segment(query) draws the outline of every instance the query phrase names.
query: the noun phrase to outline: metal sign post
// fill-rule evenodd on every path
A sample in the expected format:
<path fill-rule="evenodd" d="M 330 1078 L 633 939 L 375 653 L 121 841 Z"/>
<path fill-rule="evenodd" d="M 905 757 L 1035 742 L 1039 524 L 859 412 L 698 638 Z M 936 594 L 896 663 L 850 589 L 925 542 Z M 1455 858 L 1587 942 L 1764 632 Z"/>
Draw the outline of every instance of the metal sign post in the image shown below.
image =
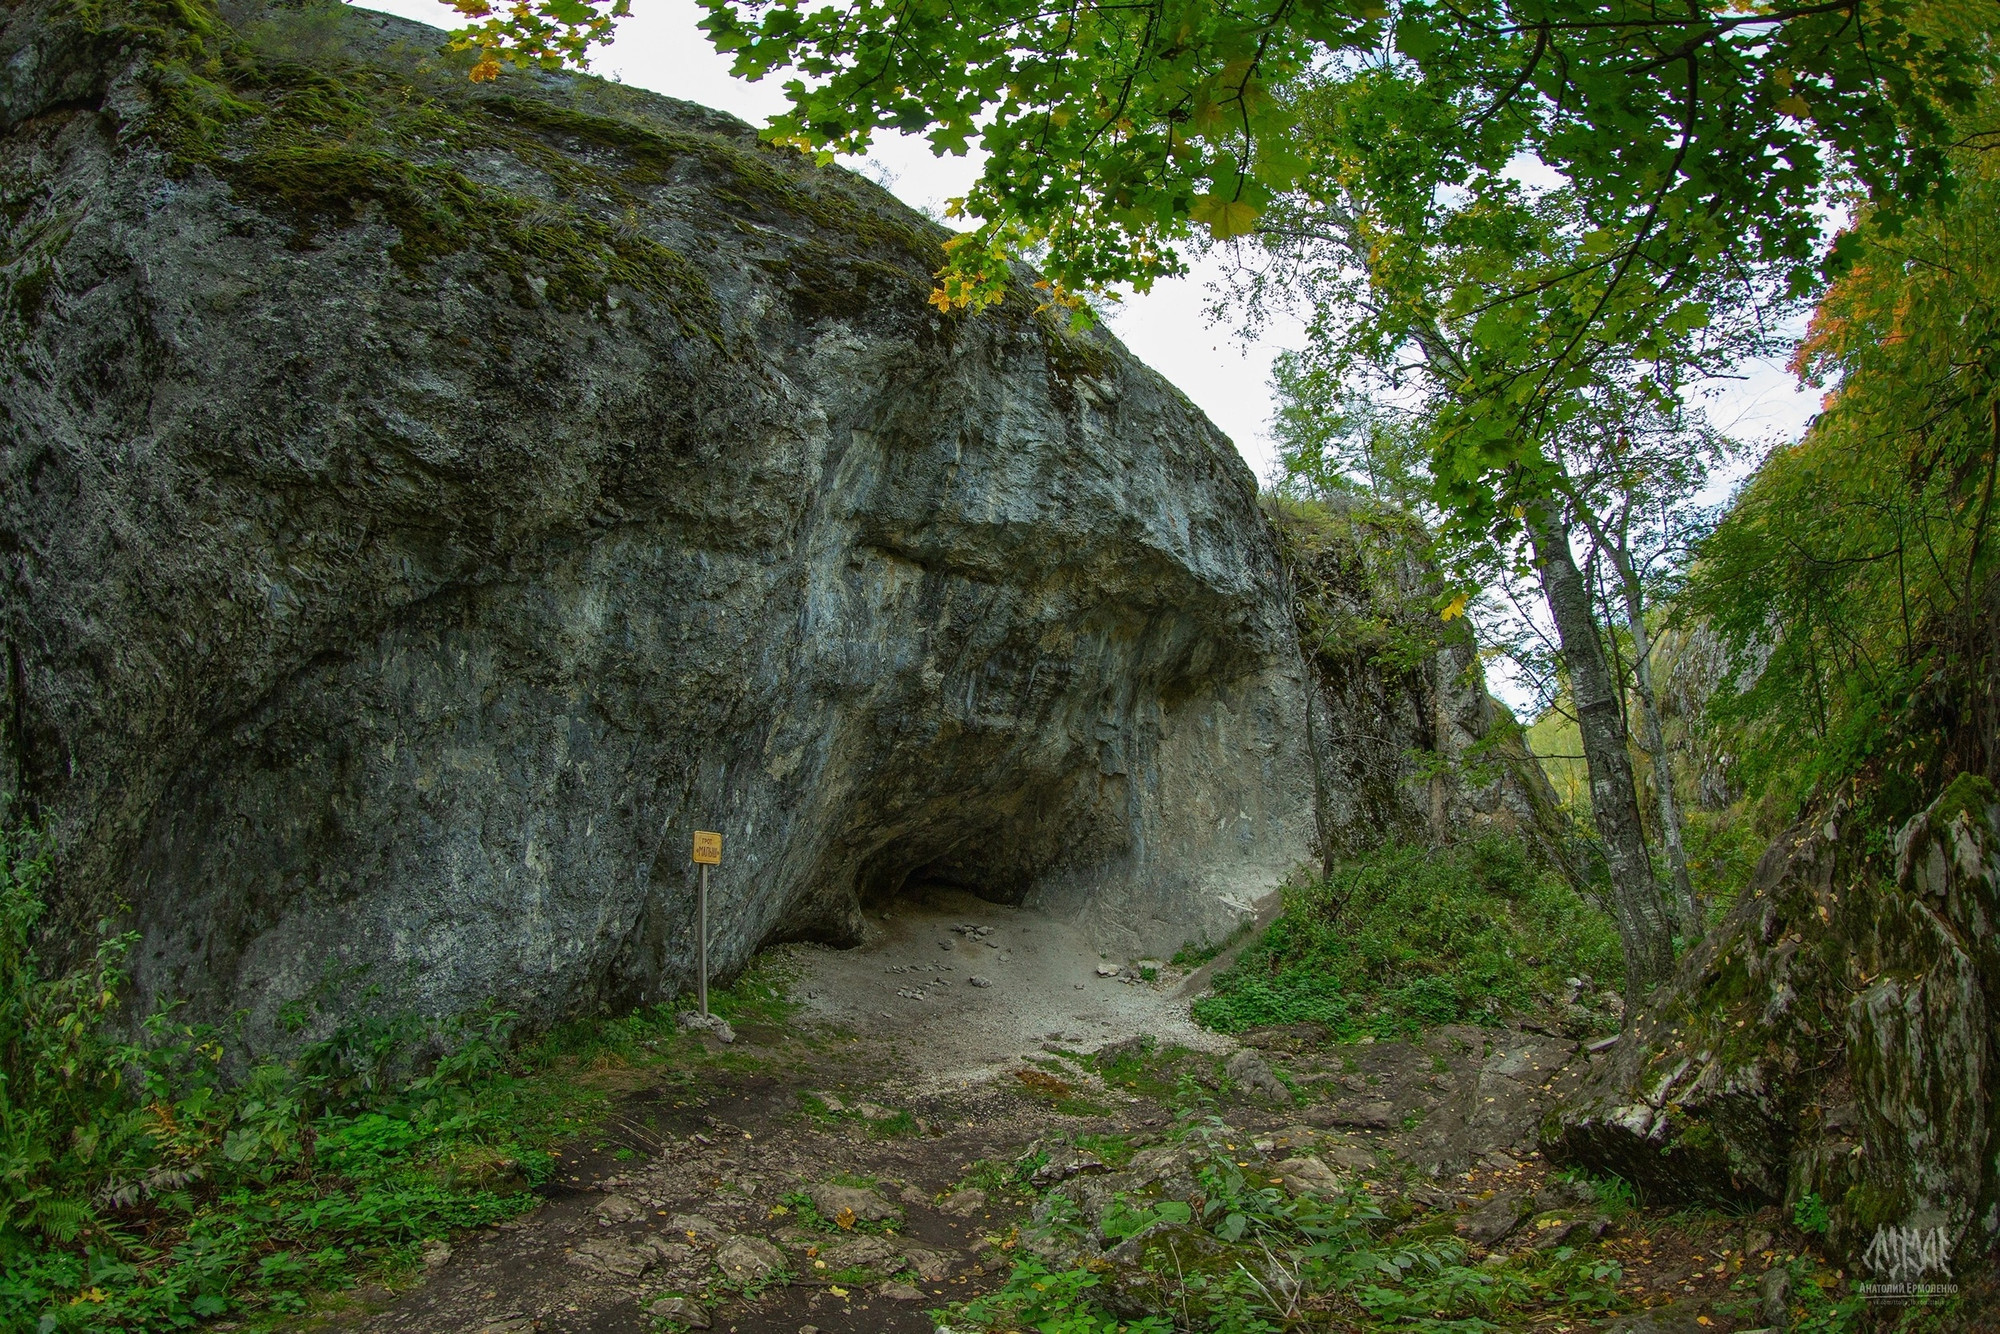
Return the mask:
<path fill-rule="evenodd" d="M 698 911 L 698 998 L 699 1012 L 704 1019 L 709 1017 L 708 994 L 708 936 L 707 909 L 709 878 L 709 867 L 720 863 L 722 839 L 720 833 L 696 830 L 693 840 L 692 860 L 699 866 Z"/>

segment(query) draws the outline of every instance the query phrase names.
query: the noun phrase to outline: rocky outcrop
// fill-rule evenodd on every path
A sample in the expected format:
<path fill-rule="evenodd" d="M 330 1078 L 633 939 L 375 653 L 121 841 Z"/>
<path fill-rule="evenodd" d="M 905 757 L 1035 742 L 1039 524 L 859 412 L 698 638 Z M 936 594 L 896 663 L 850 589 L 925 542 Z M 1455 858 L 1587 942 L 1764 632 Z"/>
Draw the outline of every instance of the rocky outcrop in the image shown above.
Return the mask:
<path fill-rule="evenodd" d="M 1526 836 L 1556 865 L 1571 867 L 1579 855 L 1555 795 L 1504 706 L 1489 696 L 1469 621 L 1440 617 L 1443 586 L 1428 534 L 1414 517 L 1360 496 L 1329 494 L 1307 501 L 1271 498 L 1265 502 L 1286 561 L 1293 611 L 1315 703 L 1307 718 L 1321 853 L 1329 861 L 1364 852 L 1389 839 L 1436 844 L 1491 827 Z M 1589 883 L 1589 873 L 1573 866 L 1575 883 Z"/>
<path fill-rule="evenodd" d="M 1887 864 L 1875 854 L 1878 835 L 1845 796 L 1772 846 L 1728 922 L 1689 955 L 1673 980 L 1545 1128 L 1550 1156 L 1625 1177 L 1655 1200 L 1727 1202 L 1819 1202 L 1832 1246 L 1866 1266 L 1878 1236 L 1945 1239 L 1963 1278 L 1976 1273 L 2000 1242 L 2000 1054 L 1994 1045 L 2000 990 L 2000 804 L 1985 779 L 1963 773 L 1897 834 Z"/>
<path fill-rule="evenodd" d="M 445 1013 L 496 1000 L 534 1020 L 672 994 L 692 977 L 692 830 L 724 833 L 711 913 L 720 973 L 774 937 L 850 937 L 860 905 L 929 882 L 1068 912 L 1135 953 L 1226 930 L 1311 844 L 1300 660 L 1251 474 L 1200 412 L 1101 332 L 1074 334 L 1022 298 L 970 319 L 925 304 L 942 232 L 864 181 L 765 144 L 729 117 L 585 77 L 515 74 L 474 86 L 430 29 L 335 5 L 230 13 L 142 3 L 75 8 L 42 0 L 10 9 L 0 44 L 5 291 L 0 494 L 7 783 L 59 836 L 62 916 L 79 939 L 100 912 L 128 907 L 142 991 L 218 1016 L 242 1006 L 262 1041 L 302 1000 Z"/>

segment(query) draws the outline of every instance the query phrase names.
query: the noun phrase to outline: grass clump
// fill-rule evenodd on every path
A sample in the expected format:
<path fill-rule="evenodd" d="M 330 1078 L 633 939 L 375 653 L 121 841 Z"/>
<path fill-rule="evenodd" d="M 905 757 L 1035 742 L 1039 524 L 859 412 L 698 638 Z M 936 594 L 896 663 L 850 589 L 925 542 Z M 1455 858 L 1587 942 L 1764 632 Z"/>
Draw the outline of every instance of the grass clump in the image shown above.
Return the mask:
<path fill-rule="evenodd" d="M 1566 975 L 1614 975 L 1620 964 L 1611 924 L 1556 876 L 1538 865 L 1519 842 L 1495 835 L 1443 849 L 1392 844 L 1338 867 L 1330 878 L 1285 888 L 1283 913 L 1193 1007 L 1197 1020 L 1220 1031 L 1235 1032 L 1264 1025 L 1309 1021 L 1322 1024 L 1338 1037 L 1385 1036 L 1458 1020 L 1492 1021 L 1558 990 Z"/>

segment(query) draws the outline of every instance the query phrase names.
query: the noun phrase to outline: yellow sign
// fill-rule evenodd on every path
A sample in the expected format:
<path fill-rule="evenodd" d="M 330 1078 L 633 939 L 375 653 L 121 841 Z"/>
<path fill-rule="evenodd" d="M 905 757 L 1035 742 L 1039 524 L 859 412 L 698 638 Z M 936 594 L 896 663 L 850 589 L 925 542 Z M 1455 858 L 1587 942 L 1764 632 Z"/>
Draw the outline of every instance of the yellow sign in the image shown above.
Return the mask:
<path fill-rule="evenodd" d="M 721 834 L 716 832 L 696 831 L 693 838 L 693 862 L 697 864 L 719 865 L 721 860 L 722 838 Z"/>

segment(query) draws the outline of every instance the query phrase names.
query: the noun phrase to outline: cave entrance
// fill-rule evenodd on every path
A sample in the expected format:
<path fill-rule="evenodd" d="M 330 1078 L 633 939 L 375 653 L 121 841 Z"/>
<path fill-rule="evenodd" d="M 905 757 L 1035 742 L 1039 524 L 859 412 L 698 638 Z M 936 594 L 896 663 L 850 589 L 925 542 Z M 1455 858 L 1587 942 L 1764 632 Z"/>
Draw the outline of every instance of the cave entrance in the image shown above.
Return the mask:
<path fill-rule="evenodd" d="M 878 851 L 864 864 L 856 878 L 856 895 L 862 909 L 871 916 L 891 915 L 901 906 L 923 906 L 941 894 L 966 894 L 1008 908 L 1021 906 L 1033 886 L 1033 872 L 1022 855 L 1019 840 L 998 829 L 976 837 L 964 837 L 947 850 L 912 839 L 895 840 Z"/>

